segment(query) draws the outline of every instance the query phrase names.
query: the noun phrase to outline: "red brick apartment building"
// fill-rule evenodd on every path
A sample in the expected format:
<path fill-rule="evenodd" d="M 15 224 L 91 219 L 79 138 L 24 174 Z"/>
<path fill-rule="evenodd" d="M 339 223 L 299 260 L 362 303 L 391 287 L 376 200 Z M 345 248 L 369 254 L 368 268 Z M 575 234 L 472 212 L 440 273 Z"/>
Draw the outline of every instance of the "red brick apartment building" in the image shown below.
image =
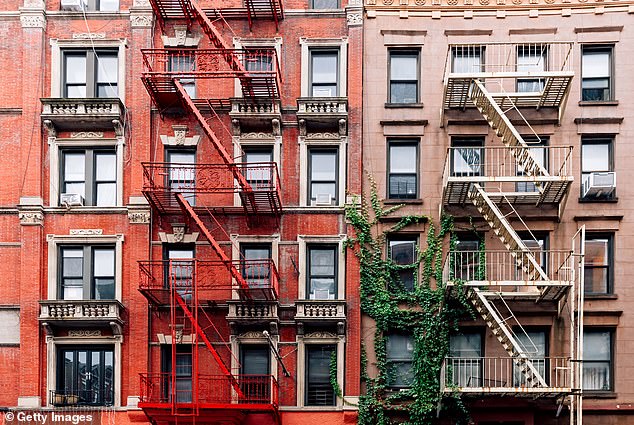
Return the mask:
<path fill-rule="evenodd" d="M 469 423 L 480 425 L 634 424 L 633 343 L 630 273 L 633 235 L 631 169 L 633 127 L 634 3 L 621 1 L 579 0 L 366 0 L 364 20 L 364 93 L 363 166 L 376 182 L 377 193 L 386 205 L 406 204 L 392 215 L 425 214 L 432 220 L 387 235 L 384 254 L 400 265 L 416 263 L 417 247 L 425 251 L 432 222 L 438 232 L 441 213 L 453 216 L 454 236 L 452 243 L 446 241 L 441 273 L 448 300 L 459 293 L 474 312 L 463 316 L 458 330 L 450 333 L 439 375 L 443 396 L 438 404 L 440 423 L 456 423 L 456 404 L 449 401 L 459 396 L 470 416 Z M 427 394 L 415 385 L 426 370 L 420 366 L 427 354 L 417 352 L 422 335 L 416 324 L 404 325 L 373 312 L 363 316 L 362 334 L 366 343 L 369 375 L 384 379 L 378 398 L 384 402 L 383 413 L 389 418 L 408 418 L 414 411 L 403 412 L 403 406 L 417 401 L 398 396 L 414 386 L 417 395 Z M 420 270 L 400 269 L 401 291 L 414 291 L 415 271 L 425 273 Z M 364 184 L 364 194 L 369 195 L 372 186 Z M 395 223 L 385 220 L 384 230 Z"/>
<path fill-rule="evenodd" d="M 0 12 L 0 62 L 2 70 L 0 97 L 0 160 L 4 190 L 0 194 L 0 257 L 8 274 L 0 288 L 0 405 L 6 411 L 90 411 L 104 423 L 338 424 L 356 422 L 355 402 L 360 392 L 360 319 L 357 259 L 342 248 L 350 229 L 344 217 L 344 205 L 356 202 L 361 191 L 362 3 L 352 0 L 3 0 Z"/>

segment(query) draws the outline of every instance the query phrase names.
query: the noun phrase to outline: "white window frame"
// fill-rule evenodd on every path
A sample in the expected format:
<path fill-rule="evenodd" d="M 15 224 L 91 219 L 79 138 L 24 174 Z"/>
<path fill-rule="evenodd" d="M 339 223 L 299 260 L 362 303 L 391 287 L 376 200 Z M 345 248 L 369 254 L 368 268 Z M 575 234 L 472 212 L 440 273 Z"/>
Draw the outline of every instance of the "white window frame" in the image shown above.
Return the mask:
<path fill-rule="evenodd" d="M 52 235 L 47 235 L 48 251 L 48 281 L 47 300 L 58 300 L 58 292 L 59 288 L 58 281 L 59 262 L 58 258 L 59 252 L 59 247 L 63 245 L 91 245 L 106 244 L 115 245 L 115 299 L 120 302 L 122 301 L 122 275 L 123 269 L 122 262 L 122 247 L 124 239 L 124 234 L 108 235 L 101 235 L 97 234 L 89 235 Z"/>
<path fill-rule="evenodd" d="M 231 244 L 231 255 L 233 260 L 239 260 L 241 255 L 241 244 L 271 244 L 271 258 L 275 266 L 278 267 L 279 261 L 279 250 L 280 236 L 279 234 L 267 235 L 246 235 L 230 234 Z M 240 299 L 238 291 L 232 289 L 232 299 L 236 300 Z M 237 283 L 232 277 L 232 285 L 235 289 Z"/>
<path fill-rule="evenodd" d="M 125 104 L 126 82 L 126 69 L 125 56 L 127 44 L 127 40 L 123 38 L 119 39 L 105 39 L 101 40 L 97 39 L 89 40 L 68 40 L 50 39 L 51 51 L 51 98 L 62 98 L 62 51 L 66 49 L 83 49 L 88 50 L 97 49 L 116 49 L 118 52 L 118 74 L 117 78 L 118 90 L 118 97 L 124 105 Z"/>
<path fill-rule="evenodd" d="M 282 73 L 281 52 L 283 41 L 283 37 L 266 38 L 268 39 L 251 38 L 233 37 L 233 44 L 235 49 L 256 49 L 273 48 L 275 49 L 279 67 Z M 238 79 L 234 79 L 234 95 L 239 98 L 243 97 L 241 85 Z"/>
<path fill-rule="evenodd" d="M 242 158 L 244 147 L 272 148 L 273 154 L 273 161 L 277 165 L 278 173 L 282 173 L 280 168 L 281 162 L 282 136 L 271 135 L 271 137 L 267 137 L 254 139 L 237 136 L 232 136 L 233 142 L 234 158 Z M 241 206 L 242 204 L 239 192 L 234 194 L 234 206 Z"/>
<path fill-rule="evenodd" d="M 109 209 L 123 206 L 123 170 L 125 138 L 121 137 L 104 139 L 94 138 L 71 139 L 52 137 L 48 137 L 49 153 L 49 166 L 50 174 L 49 178 L 50 182 L 49 187 L 49 206 L 54 207 L 60 206 L 59 200 L 61 192 L 60 182 L 61 164 L 61 151 L 68 148 L 81 149 L 92 147 L 103 148 L 114 148 L 116 152 L 116 202 L 114 206 L 88 206 L 79 208 L 94 209 Z"/>
<path fill-rule="evenodd" d="M 339 410 L 343 408 L 343 399 L 345 396 L 344 383 L 345 361 L 345 342 L 346 340 L 344 336 L 331 334 L 324 332 L 316 332 L 312 334 L 300 335 L 296 337 L 298 346 L 297 351 L 297 407 L 313 410 L 325 410 L 330 411 L 335 410 Z M 342 391 L 342 397 L 338 397 L 335 393 L 336 402 L 334 406 L 306 406 L 305 401 L 306 379 L 306 345 L 335 345 L 337 356 L 337 381 Z"/>
<path fill-rule="evenodd" d="M 337 279 L 336 277 L 337 292 L 335 300 L 345 300 L 346 296 L 346 254 L 343 248 L 347 235 L 343 234 L 326 236 L 298 235 L 299 251 L 299 256 L 298 300 L 307 300 L 306 294 L 307 280 L 308 273 L 307 264 L 308 245 L 336 245 L 338 250 L 337 255 Z"/>
<path fill-rule="evenodd" d="M 301 97 L 311 97 L 310 86 L 311 77 L 310 72 L 311 67 L 310 62 L 310 49 L 339 50 L 338 87 L 338 95 L 335 97 L 347 97 L 347 75 L 348 37 L 315 39 L 301 37 L 299 41 L 301 48 Z"/>
<path fill-rule="evenodd" d="M 123 336 L 119 335 L 113 336 L 70 337 L 69 336 L 59 337 L 46 336 L 47 354 L 47 374 L 46 407 L 53 407 L 48 396 L 52 391 L 56 390 L 57 368 L 57 351 L 59 345 L 69 346 L 108 345 L 112 345 L 114 353 L 114 401 L 113 408 L 121 407 L 121 372 L 122 366 L 121 349 L 123 340 Z"/>
<path fill-rule="evenodd" d="M 259 336 L 259 332 L 247 332 L 240 335 L 230 335 L 230 345 L 232 353 L 231 360 L 231 369 L 236 374 L 240 374 L 240 366 L 239 362 L 240 356 L 240 345 L 269 345 L 269 341 L 263 334 Z M 270 353 L 269 358 L 270 363 L 269 366 L 270 374 L 278 381 L 278 363 L 273 353 Z M 270 334 L 272 344 L 275 350 L 278 350 L 279 335 Z"/>
<path fill-rule="evenodd" d="M 299 143 L 300 165 L 300 180 L 299 184 L 300 194 L 299 206 L 320 209 L 328 209 L 326 208 L 338 209 L 344 205 L 346 199 L 347 175 L 347 148 L 348 136 L 342 136 L 336 137 L 334 134 L 332 138 L 316 139 L 309 136 L 299 136 L 298 143 Z M 311 205 L 308 201 L 308 178 L 309 148 L 323 148 L 334 148 L 338 149 L 338 174 L 337 178 L 338 184 L 338 204 L 331 206 L 319 206 Z"/>

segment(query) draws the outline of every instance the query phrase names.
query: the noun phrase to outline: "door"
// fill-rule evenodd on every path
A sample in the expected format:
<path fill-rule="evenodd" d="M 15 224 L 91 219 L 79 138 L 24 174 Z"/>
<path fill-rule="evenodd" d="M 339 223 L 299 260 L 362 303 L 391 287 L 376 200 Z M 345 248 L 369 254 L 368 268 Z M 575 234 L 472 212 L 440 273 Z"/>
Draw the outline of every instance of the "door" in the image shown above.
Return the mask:
<path fill-rule="evenodd" d="M 58 370 L 57 389 L 52 401 L 54 405 L 84 405 L 107 406 L 113 404 L 114 396 L 114 353 L 112 348 L 104 348 L 93 347 L 89 348 L 63 348 L 58 351 Z"/>
<path fill-rule="evenodd" d="M 245 397 L 244 401 L 260 403 L 270 403 L 271 388 L 270 369 L 270 349 L 268 345 L 250 345 L 244 344 L 240 346 L 240 360 L 241 364 L 240 371 L 240 382 L 242 391 Z"/>
<path fill-rule="evenodd" d="M 185 301 L 190 301 L 193 293 L 194 277 L 194 251 L 193 247 L 179 247 L 171 246 L 166 249 L 164 254 L 165 264 L 165 268 L 164 272 L 166 289 L 170 289 L 172 284 Z"/>

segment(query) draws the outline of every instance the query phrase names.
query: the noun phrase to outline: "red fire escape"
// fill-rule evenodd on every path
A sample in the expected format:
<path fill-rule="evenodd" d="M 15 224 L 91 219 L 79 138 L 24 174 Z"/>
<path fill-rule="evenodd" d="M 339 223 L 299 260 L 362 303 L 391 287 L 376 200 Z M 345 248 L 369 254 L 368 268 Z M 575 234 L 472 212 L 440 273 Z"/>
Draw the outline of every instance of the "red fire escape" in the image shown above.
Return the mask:
<path fill-rule="evenodd" d="M 236 298 L 246 304 L 277 300 L 279 276 L 272 260 L 231 260 L 213 234 L 225 234 L 216 215 L 243 215 L 252 223 L 260 216 L 271 216 L 278 221 L 282 211 L 278 170 L 275 163 L 237 163 L 226 149 L 222 139 L 213 129 L 229 99 L 213 96 L 214 88 L 221 87 L 220 81 L 239 81 L 244 102 L 251 103 L 279 99 L 281 82 L 279 66 L 275 49 L 240 50 L 231 48 L 214 23 L 219 20 L 247 18 L 250 28 L 257 19 L 273 20 L 277 24 L 283 17 L 282 0 L 244 0 L 243 8 L 203 10 L 195 0 L 150 0 L 161 29 L 170 20 L 187 21 L 188 26 L 197 21 L 214 48 L 208 49 L 148 49 L 142 51 L 145 69 L 142 79 L 153 101 L 161 114 L 177 107 L 195 118 L 221 159 L 221 163 L 183 164 L 163 162 L 144 163 L 144 194 L 159 217 L 181 215 L 190 228 L 197 227 L 217 255 L 217 260 L 178 259 L 140 262 L 140 291 L 155 307 L 169 308 L 171 343 L 171 362 L 162 372 L 142 374 L 140 406 L 153 424 L 198 423 L 240 424 L 249 417 L 259 423 L 279 423 L 277 382 L 272 375 L 239 375 L 226 364 L 233 354 L 222 336 L 224 325 L 208 311 L 217 303 Z M 207 96 L 194 96 L 187 86 L 192 81 L 200 82 Z M 177 359 L 184 351 L 191 360 L 190 368 Z M 216 223 L 213 231 L 205 222 Z"/>

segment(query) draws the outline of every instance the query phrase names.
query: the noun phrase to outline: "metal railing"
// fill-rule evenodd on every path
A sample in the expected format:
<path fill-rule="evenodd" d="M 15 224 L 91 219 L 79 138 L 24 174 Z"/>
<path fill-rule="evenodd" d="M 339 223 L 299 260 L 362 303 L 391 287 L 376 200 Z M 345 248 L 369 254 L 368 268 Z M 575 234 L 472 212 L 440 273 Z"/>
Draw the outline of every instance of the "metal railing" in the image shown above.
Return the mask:
<path fill-rule="evenodd" d="M 505 357 L 447 357 L 443 365 L 443 372 L 445 389 L 449 391 L 457 387 L 458 391 L 474 392 L 565 392 L 570 390 L 571 364 L 570 359 L 566 357 L 542 357 L 528 358 L 546 382 L 546 387 L 536 387 L 533 382 L 528 382 L 525 375 L 521 372 L 517 358 Z"/>
<path fill-rule="evenodd" d="M 443 282 L 449 282 L 460 280 L 474 283 L 485 284 L 494 282 L 498 285 L 509 285 L 514 286 L 539 285 L 545 281 L 534 270 L 532 265 L 522 251 L 496 250 L 487 250 L 485 251 L 449 251 L 445 259 L 443 270 Z M 573 268 L 575 263 L 570 250 L 530 250 L 550 281 L 571 283 L 574 278 Z"/>
<path fill-rule="evenodd" d="M 98 406 L 109 406 L 113 405 L 114 399 L 114 392 L 113 387 L 109 389 L 99 390 L 88 389 L 84 390 L 80 389 L 49 390 L 49 403 L 54 406 L 58 407 L 79 406 L 85 406 L 89 405 Z"/>
<path fill-rule="evenodd" d="M 535 77 L 544 76 L 551 72 L 572 71 L 573 67 L 573 60 L 572 56 L 573 42 L 527 42 L 523 43 L 491 42 L 489 43 L 457 43 L 449 45 L 445 65 L 445 77 L 489 73 L 503 73 L 514 74 L 509 76 L 516 77 L 520 76 Z"/>
<path fill-rule="evenodd" d="M 167 291 L 173 288 L 187 301 L 196 291 L 201 299 L 231 299 L 231 294 L 230 290 L 249 291 L 254 299 L 275 299 L 279 293 L 279 273 L 272 259 L 254 260 L 236 260 L 232 261 L 233 266 L 240 272 L 245 279 L 249 289 L 243 289 L 238 287 L 225 263 L 221 261 L 210 261 L 181 259 L 171 260 L 139 261 L 140 279 L 139 290 L 144 291 Z M 222 291 L 214 295 L 213 291 Z"/>
<path fill-rule="evenodd" d="M 506 182 L 514 183 L 519 182 L 524 182 L 525 186 L 521 186 L 511 191 L 538 191 L 534 186 L 530 186 L 530 182 L 547 181 L 557 178 L 573 176 L 572 146 L 554 147 L 555 146 L 529 145 L 530 152 L 535 160 L 543 165 L 550 175 L 541 177 L 527 176 L 522 168 L 518 163 L 514 155 L 520 155 L 519 148 L 510 148 L 502 146 L 496 147 L 451 147 L 447 149 L 447 155 L 443 172 L 443 182 L 445 186 L 450 179 L 454 181 L 487 182 L 495 179 L 495 183 Z"/>
<path fill-rule="evenodd" d="M 140 406 L 144 403 L 159 403 L 184 405 L 197 403 L 198 404 L 270 404 L 277 408 L 279 402 L 279 386 L 277 380 L 271 375 L 235 375 L 231 376 L 201 374 L 194 378 L 190 377 L 174 376 L 169 373 L 149 373 L 140 375 L 141 383 Z M 232 380 L 236 380 L 242 393 L 240 396 L 233 386 Z"/>

